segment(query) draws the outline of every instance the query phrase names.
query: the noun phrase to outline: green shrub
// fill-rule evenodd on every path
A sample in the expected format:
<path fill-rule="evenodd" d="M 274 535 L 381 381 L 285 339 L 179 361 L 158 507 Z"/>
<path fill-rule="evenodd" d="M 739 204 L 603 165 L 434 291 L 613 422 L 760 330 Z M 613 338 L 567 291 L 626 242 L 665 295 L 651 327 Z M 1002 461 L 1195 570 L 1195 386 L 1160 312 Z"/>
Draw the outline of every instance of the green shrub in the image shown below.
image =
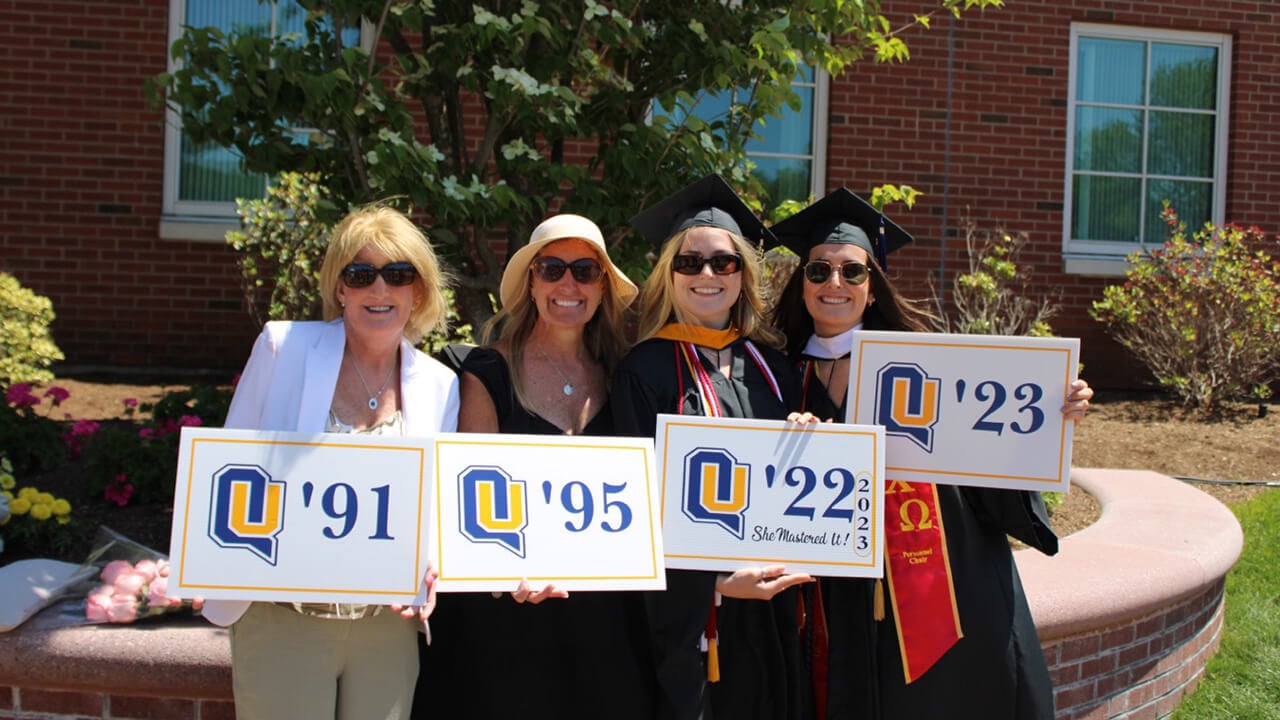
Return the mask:
<path fill-rule="evenodd" d="M 941 332 L 992 335 L 1007 335 L 1047 337 L 1053 334 L 1048 320 L 1057 314 L 1059 308 L 1056 298 L 1033 300 L 1029 278 L 1033 269 L 1019 263 L 1019 256 L 1028 239 L 1025 233 L 1010 234 L 998 228 L 993 231 L 979 230 L 972 221 L 966 221 L 964 230 L 969 266 L 968 272 L 956 277 L 949 309 L 944 308 L 938 292 L 934 291 L 935 304 L 940 310 L 940 319 L 935 329 Z"/>
<path fill-rule="evenodd" d="M 21 286 L 16 278 L 0 271 L 0 387 L 7 387 L 16 383 L 47 383 L 55 378 L 49 368 L 56 361 L 63 360 L 64 356 L 52 339 L 49 328 L 55 317 L 51 301 Z"/>
<path fill-rule="evenodd" d="M 322 299 L 319 292 L 319 273 L 328 243 L 329 227 L 321 218 L 333 215 L 333 203 L 329 193 L 314 176 L 295 173 L 283 173 L 269 189 L 266 198 L 237 201 L 237 213 L 241 219 L 242 230 L 227 233 L 227 243 L 238 252 L 244 292 L 249 311 L 260 325 L 269 320 L 314 320 L 322 317 Z M 265 308 L 261 306 L 264 293 L 267 299 Z"/>
<path fill-rule="evenodd" d="M 238 252 L 244 293 L 249 312 L 260 325 L 270 320 L 316 320 L 322 318 L 323 304 L 319 286 L 319 275 L 329 240 L 329 219 L 340 215 L 329 192 L 314 175 L 284 172 L 263 199 L 237 200 L 237 212 L 241 219 L 242 231 L 227 233 L 227 243 Z M 450 332 L 435 332 L 424 338 L 422 345 L 427 352 L 436 352 L 452 342 L 473 342 L 471 325 L 461 325 L 452 290 L 446 292 Z M 265 308 L 261 306 L 264 293 L 267 299 Z"/>
<path fill-rule="evenodd" d="M 1125 284 L 1106 287 L 1102 300 L 1093 302 L 1090 315 L 1106 325 L 1109 333 L 1139 359 L 1161 385 L 1172 392 L 1187 407 L 1209 415 L 1220 411 L 1225 403 L 1235 400 L 1264 400 L 1272 394 L 1270 385 L 1280 380 L 1280 266 L 1262 248 L 1277 244 L 1256 228 L 1206 226 L 1191 236 L 1166 202 L 1163 216 L 1172 231 L 1169 240 L 1158 250 L 1130 255 Z"/>

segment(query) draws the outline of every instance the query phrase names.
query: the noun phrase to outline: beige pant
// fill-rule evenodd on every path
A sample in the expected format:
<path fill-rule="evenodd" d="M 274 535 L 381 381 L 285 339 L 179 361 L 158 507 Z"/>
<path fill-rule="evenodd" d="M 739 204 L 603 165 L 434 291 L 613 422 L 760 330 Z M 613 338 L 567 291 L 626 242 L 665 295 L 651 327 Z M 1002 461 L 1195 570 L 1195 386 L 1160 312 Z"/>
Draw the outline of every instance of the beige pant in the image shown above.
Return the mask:
<path fill-rule="evenodd" d="M 327 619 L 304 615 L 286 607 L 257 602 L 230 628 L 235 705 L 238 720 L 321 720 L 328 717 L 340 720 L 399 720 L 409 717 L 418 669 L 416 624 L 385 608 L 379 615 L 355 620 Z"/>

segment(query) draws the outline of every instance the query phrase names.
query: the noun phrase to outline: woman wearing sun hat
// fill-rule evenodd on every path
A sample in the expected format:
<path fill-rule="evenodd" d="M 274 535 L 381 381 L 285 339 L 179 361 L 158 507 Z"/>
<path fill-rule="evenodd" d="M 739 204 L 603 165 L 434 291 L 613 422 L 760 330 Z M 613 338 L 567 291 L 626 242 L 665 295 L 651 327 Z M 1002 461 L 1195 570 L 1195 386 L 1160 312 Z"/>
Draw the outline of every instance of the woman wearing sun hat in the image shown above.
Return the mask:
<path fill-rule="evenodd" d="M 609 258 L 602 233 L 595 223 L 579 215 L 559 214 L 542 221 L 508 263 L 500 285 L 501 310 L 484 329 L 488 345 L 471 350 L 461 364 L 460 432 L 611 435 L 614 426 L 609 408 L 609 377 L 625 349 L 623 315 L 638 289 Z M 509 596 L 486 593 L 457 593 L 442 597 L 438 612 L 443 619 L 423 657 L 422 694 L 432 707 L 464 707 L 468 718 L 503 718 L 526 715 L 568 718 L 651 718 L 653 692 L 641 598 L 634 592 L 576 593 L 572 598 L 550 586 L 532 589 L 525 582 Z M 421 718 L 432 714 L 430 708 L 419 706 Z"/>
<path fill-rule="evenodd" d="M 799 400 L 791 366 L 779 350 L 783 337 L 765 321 L 760 293 L 760 250 L 776 244 L 775 238 L 719 175 L 709 175 L 636 215 L 632 222 L 660 253 L 644 289 L 638 343 L 622 361 L 614 378 L 613 403 L 615 422 L 621 434 L 653 437 L 658 412 L 738 418 L 783 419 Z M 795 676 L 800 665 L 795 585 L 811 579 L 774 564 L 728 574 L 689 570 L 667 570 L 667 592 L 645 593 L 652 649 L 660 692 L 658 717 L 778 720 L 797 716 L 799 697 Z"/>

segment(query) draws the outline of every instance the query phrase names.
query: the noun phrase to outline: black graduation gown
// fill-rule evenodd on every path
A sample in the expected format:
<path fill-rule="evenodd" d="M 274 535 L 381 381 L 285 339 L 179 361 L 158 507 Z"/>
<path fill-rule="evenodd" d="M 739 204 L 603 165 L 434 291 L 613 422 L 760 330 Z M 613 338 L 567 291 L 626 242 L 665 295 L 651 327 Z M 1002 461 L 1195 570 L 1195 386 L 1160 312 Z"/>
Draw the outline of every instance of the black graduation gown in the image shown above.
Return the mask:
<path fill-rule="evenodd" d="M 549 599 L 537 605 L 518 604 L 506 593 L 441 593 L 432 620 L 432 646 L 420 645 L 421 667 L 412 718 L 438 718 L 442 709 L 469 718 L 551 717 L 584 720 L 604 717 L 643 720 L 652 718 L 656 691 L 650 662 L 642 593 L 621 592 L 576 592 L 564 599 Z M 500 433 L 560 434 L 560 428 L 516 403 L 506 360 L 495 350 L 479 348 L 470 351 L 461 368 L 476 375 L 486 386 L 498 412 Z M 583 430 L 586 435 L 612 435 L 612 417 L 607 403 Z"/>
<path fill-rule="evenodd" d="M 885 618 L 877 623 L 873 618 L 874 580 L 823 577 L 820 581 L 828 625 L 828 719 L 926 720 L 962 717 L 989 720 L 1052 720 L 1054 713 L 1052 684 L 1006 534 L 1051 555 L 1059 548 L 1039 493 L 943 485 L 938 485 L 939 510 L 943 521 L 963 636 L 941 659 L 909 686 L 905 682 L 888 584 L 884 582 Z M 846 419 L 845 407 L 835 407 L 816 372 L 811 371 L 805 387 L 805 409 L 822 418 Z"/>
<path fill-rule="evenodd" d="M 724 599 L 716 611 L 721 681 L 708 684 L 704 656 L 699 647 L 714 598 L 716 572 L 668 569 L 666 592 L 645 593 L 654 664 L 659 686 L 658 718 L 688 719 L 775 720 L 800 717 L 800 697 L 797 679 L 801 659 L 797 630 L 797 599 L 794 587 L 767 601 Z M 621 362 L 611 385 L 616 432 L 620 434 L 653 437 L 658 413 L 702 414 L 696 386 L 673 341 L 653 338 L 636 345 Z M 799 398 L 791 365 L 780 352 L 756 345 L 781 387 L 781 403 L 740 339 L 731 346 L 733 379 L 728 379 L 699 355 L 715 387 L 724 417 L 783 419 Z"/>

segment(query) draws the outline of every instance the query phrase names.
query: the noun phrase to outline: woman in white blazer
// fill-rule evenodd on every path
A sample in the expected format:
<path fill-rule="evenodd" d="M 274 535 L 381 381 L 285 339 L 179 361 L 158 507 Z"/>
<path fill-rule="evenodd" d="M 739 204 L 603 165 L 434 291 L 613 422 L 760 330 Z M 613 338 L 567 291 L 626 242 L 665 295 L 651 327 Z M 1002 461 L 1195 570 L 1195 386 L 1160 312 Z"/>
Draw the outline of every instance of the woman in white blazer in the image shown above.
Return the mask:
<path fill-rule="evenodd" d="M 227 428 L 310 432 L 421 435 L 456 430 L 459 397 L 456 373 L 413 347 L 426 333 L 445 324 L 447 308 L 443 290 L 448 282 L 426 237 L 405 215 L 381 205 L 355 210 L 334 228 L 320 277 L 325 322 L 268 322 L 257 340 L 237 386 L 225 424 Z M 400 612 L 386 607 L 340 604 L 209 601 L 203 614 L 216 624 L 230 626 L 236 713 L 240 720 L 296 718 L 389 719 L 408 717 L 419 664 L 415 635 L 417 609 Z"/>

